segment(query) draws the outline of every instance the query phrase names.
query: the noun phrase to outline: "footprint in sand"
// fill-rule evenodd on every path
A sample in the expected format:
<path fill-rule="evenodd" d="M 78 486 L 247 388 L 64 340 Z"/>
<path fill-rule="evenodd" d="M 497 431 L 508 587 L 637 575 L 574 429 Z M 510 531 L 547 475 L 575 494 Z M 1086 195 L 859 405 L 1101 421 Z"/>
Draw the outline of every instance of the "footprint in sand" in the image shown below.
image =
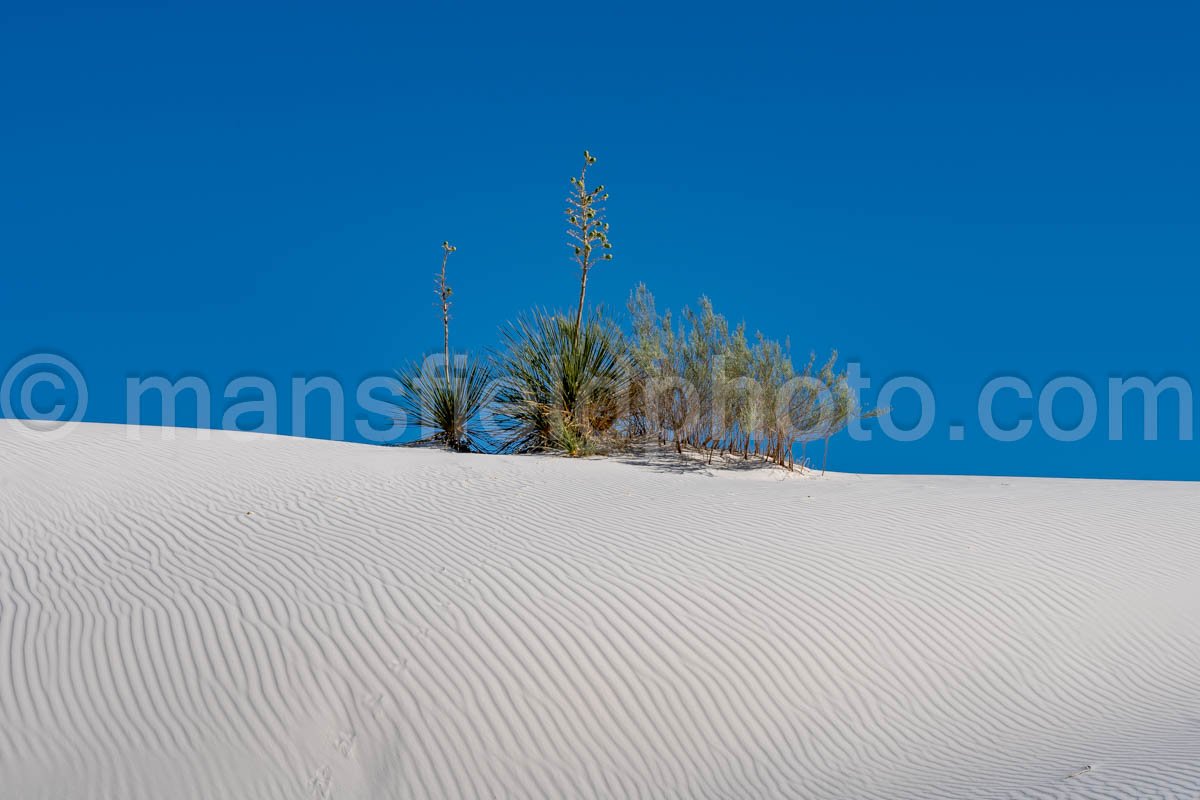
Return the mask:
<path fill-rule="evenodd" d="M 384 718 L 383 709 L 383 693 L 365 697 L 363 703 L 375 719 L 380 720 Z"/>
<path fill-rule="evenodd" d="M 346 731 L 340 733 L 334 743 L 335 749 L 344 757 L 349 757 L 353 749 L 356 735 L 353 731 Z"/>
<path fill-rule="evenodd" d="M 309 796 L 315 800 L 331 800 L 332 769 L 327 765 L 321 767 L 309 782 Z"/>

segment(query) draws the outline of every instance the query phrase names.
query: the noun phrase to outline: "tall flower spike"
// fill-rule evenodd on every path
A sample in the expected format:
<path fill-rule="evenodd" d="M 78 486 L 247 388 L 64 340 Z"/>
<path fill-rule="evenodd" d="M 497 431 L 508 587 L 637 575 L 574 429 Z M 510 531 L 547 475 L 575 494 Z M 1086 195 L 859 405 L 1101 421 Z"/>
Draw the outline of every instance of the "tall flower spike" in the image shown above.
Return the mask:
<path fill-rule="evenodd" d="M 611 260 L 612 254 L 605 252 L 602 259 L 597 257 L 596 251 L 612 249 L 607 239 L 608 223 L 604 221 L 603 209 L 596 203 L 608 199 L 604 184 L 600 184 L 589 190 L 587 186 L 587 169 L 596 163 L 596 158 L 586 149 L 584 155 L 584 164 L 578 176 L 572 176 L 570 180 L 573 190 L 568 199 L 568 208 L 565 212 L 569 223 L 568 234 L 576 262 L 580 269 L 580 294 L 574 330 L 577 336 L 582 326 L 582 317 L 585 304 L 587 282 L 590 270 L 598 260 Z M 600 248 L 593 246 L 598 241 Z"/>

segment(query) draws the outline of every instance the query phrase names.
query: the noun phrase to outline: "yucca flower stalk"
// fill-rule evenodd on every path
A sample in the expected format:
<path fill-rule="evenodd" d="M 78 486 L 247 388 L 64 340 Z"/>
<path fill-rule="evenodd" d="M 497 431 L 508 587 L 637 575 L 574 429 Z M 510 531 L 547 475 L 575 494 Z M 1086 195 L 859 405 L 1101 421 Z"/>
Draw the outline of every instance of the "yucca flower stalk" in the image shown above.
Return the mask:
<path fill-rule="evenodd" d="M 578 334 L 582 326 L 588 277 L 590 271 L 599 260 L 612 260 L 611 245 L 608 239 L 609 224 L 605 220 L 605 211 L 601 203 L 609 200 L 603 184 L 589 190 L 587 184 L 587 169 L 596 163 L 596 158 L 584 150 L 584 164 L 579 176 L 570 178 L 573 190 L 567 199 L 568 207 L 565 212 L 570 226 L 567 231 L 575 260 L 579 267 L 581 283 L 577 310 L 574 323 L 574 332 Z"/>
<path fill-rule="evenodd" d="M 449 312 L 452 291 L 447 282 L 447 265 L 450 254 L 456 251 L 456 248 L 447 241 L 442 242 L 443 255 L 437 291 L 440 300 L 444 332 L 444 350 L 445 374 L 447 385 L 450 381 Z"/>

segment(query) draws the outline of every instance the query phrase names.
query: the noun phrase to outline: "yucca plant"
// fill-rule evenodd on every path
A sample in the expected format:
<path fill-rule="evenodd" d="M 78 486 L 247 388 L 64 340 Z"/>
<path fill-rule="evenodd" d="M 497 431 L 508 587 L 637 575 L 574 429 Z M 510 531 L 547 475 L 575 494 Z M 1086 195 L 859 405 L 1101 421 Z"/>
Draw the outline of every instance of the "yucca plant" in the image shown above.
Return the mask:
<path fill-rule="evenodd" d="M 487 437 L 477 423 L 480 412 L 489 399 L 491 387 L 491 376 L 487 363 L 479 360 L 463 360 L 459 363 L 440 369 L 427 361 L 427 369 L 415 363 L 406 371 L 398 375 L 399 386 L 398 405 L 410 423 L 433 432 L 414 443 L 440 445 L 460 453 L 483 449 Z"/>
<path fill-rule="evenodd" d="M 479 360 L 460 359 L 460 363 L 452 364 L 449 337 L 449 326 L 452 291 L 447 281 L 447 267 L 449 256 L 457 250 L 448 242 L 443 242 L 441 268 L 436 283 L 443 325 L 443 364 L 441 370 L 434 368 L 434 358 L 427 359 L 425 366 L 414 364 L 397 376 L 400 388 L 397 405 L 410 423 L 433 432 L 413 444 L 436 444 L 461 452 L 480 449 L 483 437 L 476 422 L 482 409 L 489 399 L 491 390 L 491 374 L 487 363 Z"/>
<path fill-rule="evenodd" d="M 496 391 L 496 415 L 504 448 L 512 452 L 559 452 L 576 457 L 601 452 L 613 437 L 625 411 L 629 377 L 624 340 L 619 330 L 596 313 L 577 329 L 573 320 L 561 315 L 538 310 L 518 320 L 502 331 L 503 349 L 497 356 L 497 373 L 503 376 Z"/>

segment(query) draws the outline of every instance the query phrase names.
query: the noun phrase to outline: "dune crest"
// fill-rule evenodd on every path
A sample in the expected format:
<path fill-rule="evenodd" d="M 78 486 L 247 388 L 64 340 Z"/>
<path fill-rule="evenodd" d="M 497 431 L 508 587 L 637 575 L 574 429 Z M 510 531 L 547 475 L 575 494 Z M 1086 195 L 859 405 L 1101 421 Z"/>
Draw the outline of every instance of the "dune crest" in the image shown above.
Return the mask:
<path fill-rule="evenodd" d="M 493 797 L 816 798 L 1195 798 L 1200 792 L 1200 535 L 1200 488 L 1187 484 L 985 478 L 853 476 L 773 481 L 592 460 L 470 456 L 273 437 L 182 431 L 170 442 L 148 429 L 134 442 L 120 426 L 84 425 L 63 441 L 39 441 L 0 427 L 0 796 L 19 798 L 472 798 Z"/>

